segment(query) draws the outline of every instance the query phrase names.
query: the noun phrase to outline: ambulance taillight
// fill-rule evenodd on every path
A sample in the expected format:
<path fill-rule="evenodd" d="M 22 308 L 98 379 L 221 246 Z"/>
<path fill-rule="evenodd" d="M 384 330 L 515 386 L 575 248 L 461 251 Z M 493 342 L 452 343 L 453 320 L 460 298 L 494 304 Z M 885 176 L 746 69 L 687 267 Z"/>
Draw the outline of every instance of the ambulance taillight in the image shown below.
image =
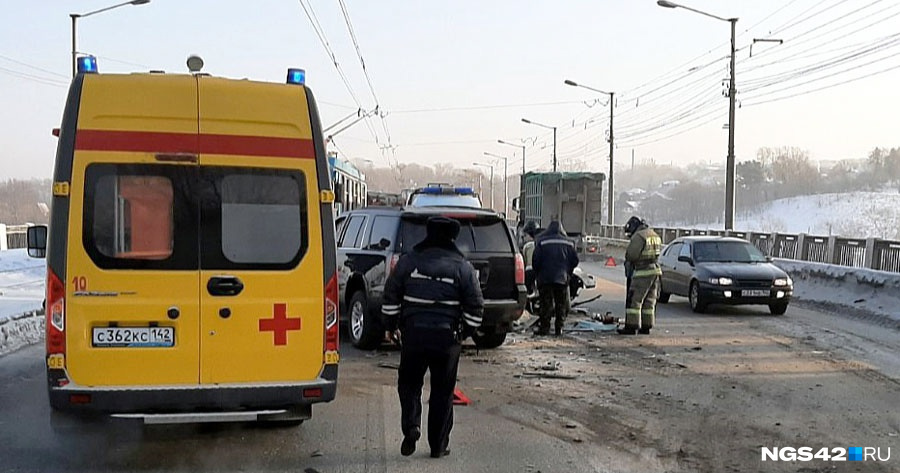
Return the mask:
<path fill-rule="evenodd" d="M 52 270 L 48 269 L 47 273 L 46 314 L 46 347 L 47 355 L 60 354 L 65 354 L 66 348 L 65 325 L 65 288 L 63 283 L 59 278 Z"/>
<path fill-rule="evenodd" d="M 324 348 L 326 352 L 338 352 L 339 329 L 337 305 L 338 297 L 338 288 L 337 275 L 335 272 L 329 280 L 325 288 L 325 302 L 324 311 L 325 333 L 325 346 Z"/>

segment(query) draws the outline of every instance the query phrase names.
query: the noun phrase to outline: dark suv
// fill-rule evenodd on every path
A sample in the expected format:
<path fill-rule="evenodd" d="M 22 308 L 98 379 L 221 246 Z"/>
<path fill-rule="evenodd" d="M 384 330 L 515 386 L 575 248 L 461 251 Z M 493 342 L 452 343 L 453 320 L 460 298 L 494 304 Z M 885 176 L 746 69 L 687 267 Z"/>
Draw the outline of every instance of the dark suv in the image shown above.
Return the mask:
<path fill-rule="evenodd" d="M 514 321 L 520 317 L 525 306 L 524 265 L 521 255 L 515 249 L 508 227 L 501 216 L 491 210 L 447 207 L 415 207 L 407 208 L 369 207 L 344 213 L 336 220 L 337 264 L 341 320 L 347 323 L 351 340 L 354 346 L 365 349 L 376 348 L 384 340 L 384 329 L 381 323 L 381 307 L 385 281 L 402 253 L 408 252 L 425 237 L 425 222 L 430 216 L 441 215 L 456 219 L 461 223 L 461 230 L 456 244 L 477 270 L 485 300 L 485 305 L 482 328 L 473 337 L 475 344 L 482 348 L 495 348 L 503 343 Z"/>

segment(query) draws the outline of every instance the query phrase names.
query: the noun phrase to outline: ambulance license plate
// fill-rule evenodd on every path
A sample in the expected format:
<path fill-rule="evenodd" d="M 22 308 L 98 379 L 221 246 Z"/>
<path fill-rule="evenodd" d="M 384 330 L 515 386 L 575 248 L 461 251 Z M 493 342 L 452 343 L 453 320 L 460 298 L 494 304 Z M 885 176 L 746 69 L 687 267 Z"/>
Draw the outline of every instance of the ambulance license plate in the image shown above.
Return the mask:
<path fill-rule="evenodd" d="M 92 335 L 92 347 L 170 347 L 174 346 L 175 331 L 173 327 L 94 327 Z"/>
<path fill-rule="evenodd" d="M 771 293 L 767 290 L 742 290 L 740 294 L 744 297 L 768 297 Z"/>

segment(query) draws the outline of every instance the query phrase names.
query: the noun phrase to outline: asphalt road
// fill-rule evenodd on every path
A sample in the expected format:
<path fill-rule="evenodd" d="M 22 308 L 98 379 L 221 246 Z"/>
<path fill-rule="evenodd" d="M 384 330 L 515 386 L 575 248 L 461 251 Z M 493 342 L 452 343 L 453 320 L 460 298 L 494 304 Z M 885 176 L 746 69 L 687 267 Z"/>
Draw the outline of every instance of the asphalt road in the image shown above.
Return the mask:
<path fill-rule="evenodd" d="M 314 407 L 313 418 L 298 427 L 271 428 L 248 424 L 222 424 L 155 426 L 92 426 L 80 435 L 64 438 L 56 437 L 49 427 L 43 365 L 43 345 L 33 345 L 0 358 L 0 471 L 222 471 L 389 472 L 514 471 L 520 472 L 557 471 L 564 465 L 567 472 L 595 471 L 588 465 L 571 461 L 581 456 L 578 444 L 559 439 L 511 420 L 468 406 L 456 407 L 456 426 L 452 434 L 451 455 L 441 459 L 429 459 L 427 441 L 420 441 L 418 451 L 411 457 L 400 457 L 399 407 L 395 388 L 396 370 L 378 366 L 398 363 L 397 351 L 386 351 L 369 354 L 344 346 L 340 370 L 338 395 L 336 401 Z M 473 362 L 463 362 L 462 374 L 477 368 Z"/>
<path fill-rule="evenodd" d="M 343 345 L 337 400 L 314 407 L 313 418 L 300 426 L 276 428 L 245 424 L 153 426 L 87 426 L 80 435 L 60 438 L 49 429 L 43 365 L 43 346 L 39 344 L 0 357 L 0 471 L 236 471 L 353 472 L 586 472 L 805 471 L 900 471 L 900 414 L 896 411 L 900 394 L 900 333 L 860 314 L 843 314 L 818 307 L 792 305 L 784 316 L 771 316 L 765 306 L 718 308 L 711 314 L 692 314 L 685 299 L 676 297 L 661 306 L 652 336 L 623 337 L 608 331 L 569 334 L 563 337 L 532 338 L 527 332 L 513 334 L 501 349 L 477 352 L 469 345 L 461 361 L 459 385 L 474 402 L 457 408 L 450 457 L 430 460 L 424 440 L 412 457 L 399 456 L 399 410 L 395 388 L 397 352 L 390 349 L 368 353 Z M 850 445 L 894 447 L 890 463 L 866 464 L 799 462 L 760 463 L 760 446 L 846 446 Z M 581 300 L 601 294 L 601 298 L 582 306 L 590 313 L 624 314 L 624 279 L 621 268 L 586 262 L 583 268 L 599 276 L 597 290 L 584 292 Z"/>

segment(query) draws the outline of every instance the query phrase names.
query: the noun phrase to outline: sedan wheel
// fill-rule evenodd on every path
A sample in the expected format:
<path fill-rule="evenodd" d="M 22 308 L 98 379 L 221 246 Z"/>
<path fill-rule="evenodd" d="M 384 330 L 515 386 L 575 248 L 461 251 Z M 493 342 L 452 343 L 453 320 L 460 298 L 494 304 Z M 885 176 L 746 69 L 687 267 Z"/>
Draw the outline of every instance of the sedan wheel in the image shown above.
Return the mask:
<path fill-rule="evenodd" d="M 783 315 L 786 311 L 789 303 L 775 303 L 769 305 L 771 315 Z"/>
<path fill-rule="evenodd" d="M 699 283 L 694 280 L 691 284 L 689 292 L 689 297 L 690 305 L 693 311 L 697 313 L 702 313 L 705 311 L 707 303 L 702 299 L 699 288 Z"/>

